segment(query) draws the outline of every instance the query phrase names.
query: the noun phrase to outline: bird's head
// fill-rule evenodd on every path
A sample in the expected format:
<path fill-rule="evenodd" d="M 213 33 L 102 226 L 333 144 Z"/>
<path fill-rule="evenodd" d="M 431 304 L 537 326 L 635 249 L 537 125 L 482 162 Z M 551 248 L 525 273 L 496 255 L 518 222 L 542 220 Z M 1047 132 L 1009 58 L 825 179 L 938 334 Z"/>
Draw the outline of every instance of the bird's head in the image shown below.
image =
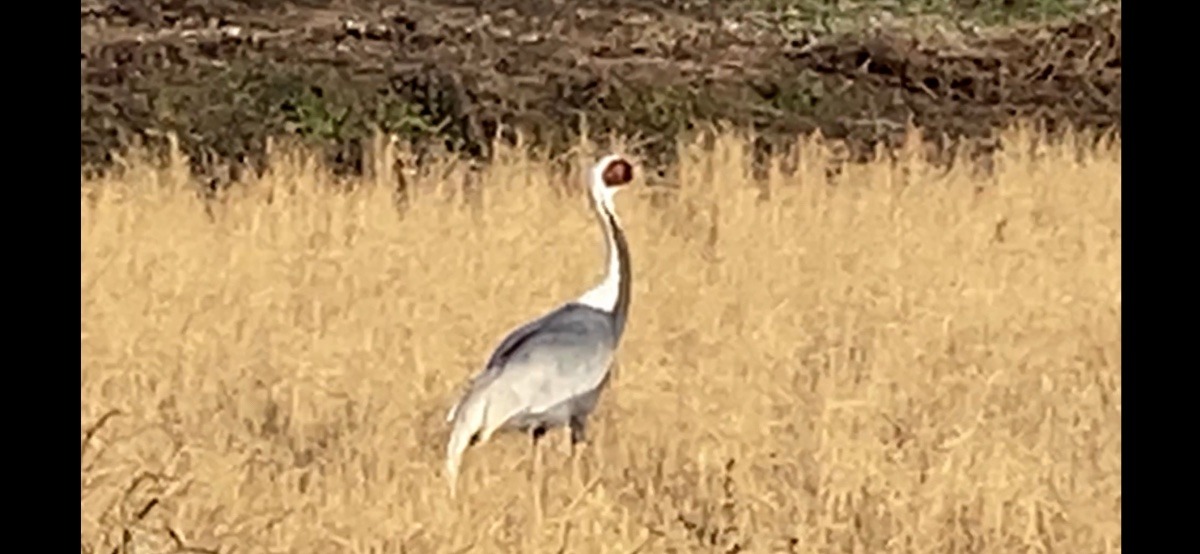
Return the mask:
<path fill-rule="evenodd" d="M 613 199 L 617 192 L 621 190 L 634 179 L 633 165 L 625 157 L 619 154 L 611 154 L 602 158 L 593 166 L 590 176 L 590 189 L 594 198 L 611 210 L 613 206 Z"/>

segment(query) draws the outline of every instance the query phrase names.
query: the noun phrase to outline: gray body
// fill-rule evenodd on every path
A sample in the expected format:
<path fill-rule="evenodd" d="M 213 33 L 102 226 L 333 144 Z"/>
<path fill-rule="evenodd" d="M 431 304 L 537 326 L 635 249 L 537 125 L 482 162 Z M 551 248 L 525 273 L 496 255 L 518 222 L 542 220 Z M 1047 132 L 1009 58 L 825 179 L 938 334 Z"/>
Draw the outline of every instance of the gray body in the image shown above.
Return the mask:
<path fill-rule="evenodd" d="M 583 440 L 586 419 L 595 408 L 600 394 L 608 380 L 609 369 L 619 336 L 619 325 L 615 315 L 576 303 L 567 303 L 542 317 L 518 328 L 505 337 L 488 361 L 485 371 L 472 384 L 472 389 L 486 387 L 493 394 L 504 394 L 525 408 L 510 417 L 499 429 L 515 429 L 540 435 L 549 429 L 570 425 L 574 441 Z"/>
<path fill-rule="evenodd" d="M 623 169 L 613 187 L 628 182 L 631 171 L 627 163 L 614 155 L 597 164 L 593 177 L 593 197 L 596 201 L 597 215 L 605 236 L 609 258 L 608 271 L 602 283 L 578 299 L 561 305 L 552 311 L 511 331 L 494 350 L 483 369 L 470 383 L 462 399 L 450 409 L 446 420 L 454 423 L 447 449 L 447 473 L 453 490 L 463 452 L 471 445 L 488 440 L 493 433 L 502 429 L 514 429 L 530 433 L 535 442 L 550 429 L 569 425 L 572 445 L 586 440 L 587 419 L 596 406 L 602 391 L 609 381 L 610 369 L 626 323 L 631 297 L 631 275 L 628 245 L 611 207 L 611 191 L 601 175 L 608 167 Z"/>
<path fill-rule="evenodd" d="M 621 323 L 613 314 L 579 303 L 569 303 L 509 333 L 492 355 L 486 368 L 471 382 L 465 395 L 450 410 L 448 418 L 454 425 L 447 448 L 447 473 L 453 487 L 463 452 L 475 443 L 487 441 L 494 432 L 504 429 L 513 429 L 528 432 L 536 443 L 549 429 L 569 425 L 572 445 L 586 441 L 587 418 L 595 408 L 602 390 L 609 380 L 609 371 L 619 338 Z"/>

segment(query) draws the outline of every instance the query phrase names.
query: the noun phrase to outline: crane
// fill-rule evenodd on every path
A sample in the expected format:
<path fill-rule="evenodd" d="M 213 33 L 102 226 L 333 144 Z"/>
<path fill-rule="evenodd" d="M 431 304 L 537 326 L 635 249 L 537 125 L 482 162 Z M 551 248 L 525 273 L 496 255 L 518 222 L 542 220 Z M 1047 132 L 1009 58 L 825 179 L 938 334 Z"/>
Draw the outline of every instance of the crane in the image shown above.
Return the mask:
<path fill-rule="evenodd" d="M 604 235 L 607 252 L 607 271 L 600 283 L 579 297 L 511 331 L 492 353 L 483 370 L 471 380 L 462 397 L 448 411 L 447 422 L 453 424 L 447 446 L 446 473 L 453 498 L 463 454 L 471 446 L 485 442 L 498 430 L 514 430 L 531 434 L 535 469 L 538 463 L 538 441 L 548 430 L 567 426 L 573 454 L 577 445 L 587 440 L 587 421 L 609 380 L 611 365 L 626 324 L 631 298 L 631 268 L 628 245 L 614 206 L 615 194 L 633 180 L 633 165 L 619 154 L 610 154 L 600 159 L 591 169 L 588 176 L 591 201 Z"/>

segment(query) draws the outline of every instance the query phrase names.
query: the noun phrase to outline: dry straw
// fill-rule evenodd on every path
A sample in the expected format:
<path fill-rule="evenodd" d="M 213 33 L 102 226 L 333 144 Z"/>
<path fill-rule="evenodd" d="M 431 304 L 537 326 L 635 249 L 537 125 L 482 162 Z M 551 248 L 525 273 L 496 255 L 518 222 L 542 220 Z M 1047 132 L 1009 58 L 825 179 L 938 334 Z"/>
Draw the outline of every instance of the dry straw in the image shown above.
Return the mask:
<path fill-rule="evenodd" d="M 555 194 L 579 180 L 519 150 L 505 151 L 475 176 L 456 162 L 403 163 L 403 145 L 380 143 L 367 179 L 344 188 L 303 151 L 277 151 L 268 171 L 212 201 L 197 193 L 177 155 L 164 166 L 130 159 L 122 175 L 81 182 L 81 539 L 84 552 L 455 552 L 1120 552 L 1120 337 L 1120 141 L 1045 140 L 1026 129 L 1004 133 L 994 174 L 931 167 L 917 148 L 892 161 L 843 166 L 830 158 L 832 145 L 809 141 L 771 161 L 763 179 L 753 180 L 747 138 L 728 134 L 680 147 L 680 162 L 663 177 L 675 187 L 665 200 L 632 193 L 618 201 L 634 255 L 633 308 L 613 387 L 600 403 L 582 485 L 570 482 L 563 449 L 546 453 L 545 524 L 530 533 L 526 437 L 498 438 L 465 468 L 458 504 L 447 497 L 441 474 L 446 409 L 461 382 L 475 371 L 503 331 L 586 288 L 599 274 L 603 248 L 582 194 Z M 397 209 L 396 182 L 406 187 L 402 211 Z"/>

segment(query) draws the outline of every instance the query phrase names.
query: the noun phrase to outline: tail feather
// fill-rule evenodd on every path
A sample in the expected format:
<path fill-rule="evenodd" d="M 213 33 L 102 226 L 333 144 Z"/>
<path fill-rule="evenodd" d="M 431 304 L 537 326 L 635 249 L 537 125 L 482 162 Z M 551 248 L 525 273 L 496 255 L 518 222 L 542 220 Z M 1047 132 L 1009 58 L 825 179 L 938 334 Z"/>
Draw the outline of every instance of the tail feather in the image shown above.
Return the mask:
<path fill-rule="evenodd" d="M 463 455 L 467 448 L 477 442 L 485 441 L 491 433 L 486 427 L 487 405 L 486 399 L 480 395 L 470 393 L 452 408 L 448 417 L 454 422 L 447 447 L 446 473 L 449 483 L 451 497 L 455 495 L 458 475 Z"/>
<path fill-rule="evenodd" d="M 473 445 L 485 442 L 511 418 L 522 411 L 525 403 L 519 395 L 514 394 L 512 389 L 493 379 L 476 381 L 468 392 L 450 411 L 449 415 L 453 423 L 447 447 L 446 474 L 449 481 L 451 498 L 455 496 L 457 480 L 463 455 L 467 449 Z"/>
<path fill-rule="evenodd" d="M 471 396 L 479 389 L 481 385 L 491 380 L 486 370 L 478 376 L 471 378 L 462 397 L 450 407 L 447 413 L 446 420 L 447 423 L 452 423 L 455 419 L 458 410 L 470 395 Z"/>

